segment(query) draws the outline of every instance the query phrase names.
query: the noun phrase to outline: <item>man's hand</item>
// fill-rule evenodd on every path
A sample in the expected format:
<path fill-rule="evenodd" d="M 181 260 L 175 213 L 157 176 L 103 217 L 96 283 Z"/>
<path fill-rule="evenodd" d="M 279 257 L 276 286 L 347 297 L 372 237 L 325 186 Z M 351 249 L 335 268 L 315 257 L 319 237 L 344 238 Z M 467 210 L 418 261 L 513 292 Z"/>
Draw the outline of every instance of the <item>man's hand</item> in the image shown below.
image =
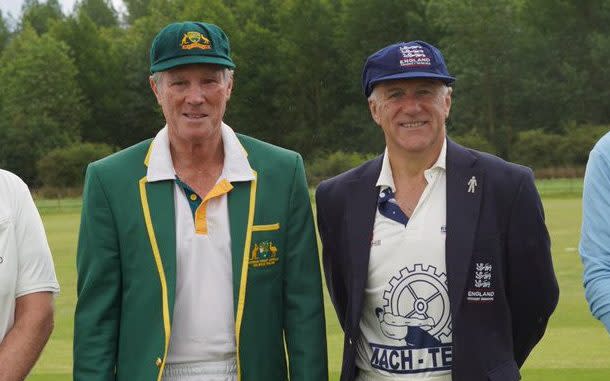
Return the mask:
<path fill-rule="evenodd" d="M 0 344 L 0 381 L 23 381 L 38 358 L 53 329 L 53 297 L 51 292 L 36 292 L 16 299 L 14 324 Z"/>

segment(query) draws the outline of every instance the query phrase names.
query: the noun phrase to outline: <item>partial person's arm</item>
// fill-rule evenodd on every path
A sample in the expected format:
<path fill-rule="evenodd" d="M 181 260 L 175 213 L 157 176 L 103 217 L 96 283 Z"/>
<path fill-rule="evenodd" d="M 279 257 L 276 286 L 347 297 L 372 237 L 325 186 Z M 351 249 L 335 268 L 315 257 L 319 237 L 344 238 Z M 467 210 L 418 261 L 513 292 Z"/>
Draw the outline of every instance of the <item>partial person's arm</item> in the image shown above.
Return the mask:
<path fill-rule="evenodd" d="M 15 248 L 18 261 L 18 271 L 16 279 L 14 320 L 12 326 L 1 341 L 0 346 L 0 381 L 20 381 L 24 379 L 34 365 L 49 338 L 53 328 L 53 294 L 59 293 L 59 286 L 56 279 L 53 262 L 43 226 L 42 221 L 26 184 L 14 175 L 10 175 L 12 185 L 10 194 L 2 197 L 15 197 L 13 213 Z"/>
<path fill-rule="evenodd" d="M 117 355 L 120 309 L 121 272 L 116 227 L 108 200 L 94 166 L 90 165 L 87 171 L 84 188 L 81 221 L 77 253 L 77 302 L 75 316 L 73 381 L 108 381 L 115 380 L 115 368 Z"/>
<path fill-rule="evenodd" d="M 312 212 L 302 159 L 299 155 L 296 161 L 287 227 L 287 236 L 284 240 L 287 244 L 287 253 L 286 272 L 284 276 L 285 335 L 289 361 L 290 381 L 324 381 L 328 380 L 327 359 L 327 352 L 323 303 L 320 268 Z"/>
<path fill-rule="evenodd" d="M 20 381 L 24 379 L 34 365 L 53 330 L 53 297 L 51 292 L 37 292 L 22 296 L 16 299 L 14 324 L 0 344 L 0 381 Z"/>
<path fill-rule="evenodd" d="M 507 290 L 511 312 L 513 333 L 514 357 L 518 367 L 522 366 L 532 349 L 541 339 L 545 331 L 547 323 L 558 302 L 559 290 L 553 267 L 550 246 L 550 238 L 545 224 L 543 207 L 535 185 L 532 173 L 528 171 L 522 178 L 511 206 L 511 214 L 507 239 L 508 257 L 508 267 L 507 271 L 508 283 Z"/>
<path fill-rule="evenodd" d="M 583 218 L 579 250 L 584 267 L 584 279 L 585 295 L 593 315 L 602 322 L 610 334 L 610 159 L 607 154 L 597 147 L 590 154 L 585 176 L 583 194 Z"/>

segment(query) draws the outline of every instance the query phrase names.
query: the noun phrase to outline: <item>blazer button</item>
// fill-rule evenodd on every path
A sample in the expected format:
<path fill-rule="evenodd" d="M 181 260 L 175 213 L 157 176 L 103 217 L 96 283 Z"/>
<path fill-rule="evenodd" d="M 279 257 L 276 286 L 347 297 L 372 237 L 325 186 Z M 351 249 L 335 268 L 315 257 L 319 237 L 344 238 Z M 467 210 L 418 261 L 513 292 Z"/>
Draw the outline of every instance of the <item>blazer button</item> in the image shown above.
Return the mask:
<path fill-rule="evenodd" d="M 161 358 L 157 358 L 155 362 L 155 363 L 157 367 L 161 367 L 162 363 L 162 362 Z"/>
<path fill-rule="evenodd" d="M 351 336 L 349 339 L 348 337 L 348 341 L 349 345 L 352 345 L 352 341 Z"/>

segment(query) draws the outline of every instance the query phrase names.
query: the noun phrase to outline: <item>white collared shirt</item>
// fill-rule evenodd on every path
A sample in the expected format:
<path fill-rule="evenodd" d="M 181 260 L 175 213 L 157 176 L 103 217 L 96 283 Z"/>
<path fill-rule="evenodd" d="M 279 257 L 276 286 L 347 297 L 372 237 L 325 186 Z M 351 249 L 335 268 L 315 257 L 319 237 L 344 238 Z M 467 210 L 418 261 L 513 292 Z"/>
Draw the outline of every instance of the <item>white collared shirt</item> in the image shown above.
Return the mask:
<path fill-rule="evenodd" d="M 13 327 L 16 299 L 22 296 L 37 292 L 51 292 L 55 294 L 59 293 L 59 286 L 55 274 L 53 262 L 42 222 L 26 184 L 15 175 L 0 169 L 0 343 L 9 330 Z"/>
<path fill-rule="evenodd" d="M 208 361 L 221 361 L 234 358 L 236 352 L 231 243 L 227 196 L 231 188 L 230 182 L 254 180 L 253 171 L 248 162 L 245 151 L 231 128 L 223 123 L 221 127 L 221 132 L 225 158 L 221 174 L 214 188 L 206 195 L 200 195 L 203 199 L 210 198 L 199 207 L 194 220 L 188 200 L 181 186 L 175 183 L 174 194 L 176 229 L 176 293 L 170 342 L 167 359 L 167 363 L 178 363 Z M 152 144 L 147 175 L 148 182 L 167 180 L 175 181 L 176 174 L 171 157 L 167 125 L 157 135 Z"/>
<path fill-rule="evenodd" d="M 440 153 L 434 165 L 424 172 L 427 184 L 406 226 L 376 212 L 370 255 L 367 283 L 365 287 L 364 306 L 360 326 L 361 334 L 357 344 L 356 366 L 361 370 L 358 381 L 371 380 L 451 381 L 451 352 L 452 334 L 445 260 L 446 188 L 446 138 Z M 377 184 L 381 188 L 380 194 L 390 188 L 396 193 L 389 157 L 386 150 Z"/>

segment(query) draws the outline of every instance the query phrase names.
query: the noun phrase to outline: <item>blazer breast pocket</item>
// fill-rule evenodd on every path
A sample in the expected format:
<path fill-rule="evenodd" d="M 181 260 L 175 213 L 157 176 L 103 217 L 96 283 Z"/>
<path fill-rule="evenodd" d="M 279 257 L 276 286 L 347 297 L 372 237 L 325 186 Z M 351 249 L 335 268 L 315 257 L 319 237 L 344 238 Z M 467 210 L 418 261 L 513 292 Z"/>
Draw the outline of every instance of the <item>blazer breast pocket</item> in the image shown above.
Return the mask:
<path fill-rule="evenodd" d="M 249 269 L 249 273 L 254 276 L 266 274 L 270 276 L 280 273 L 279 269 L 282 258 L 281 245 L 281 232 L 279 222 L 272 224 L 261 224 L 252 226 L 252 231 L 251 242 L 248 261 Z"/>
<path fill-rule="evenodd" d="M 252 231 L 255 232 L 268 232 L 279 231 L 280 229 L 280 225 L 279 223 L 276 223 L 272 224 L 252 225 Z"/>

